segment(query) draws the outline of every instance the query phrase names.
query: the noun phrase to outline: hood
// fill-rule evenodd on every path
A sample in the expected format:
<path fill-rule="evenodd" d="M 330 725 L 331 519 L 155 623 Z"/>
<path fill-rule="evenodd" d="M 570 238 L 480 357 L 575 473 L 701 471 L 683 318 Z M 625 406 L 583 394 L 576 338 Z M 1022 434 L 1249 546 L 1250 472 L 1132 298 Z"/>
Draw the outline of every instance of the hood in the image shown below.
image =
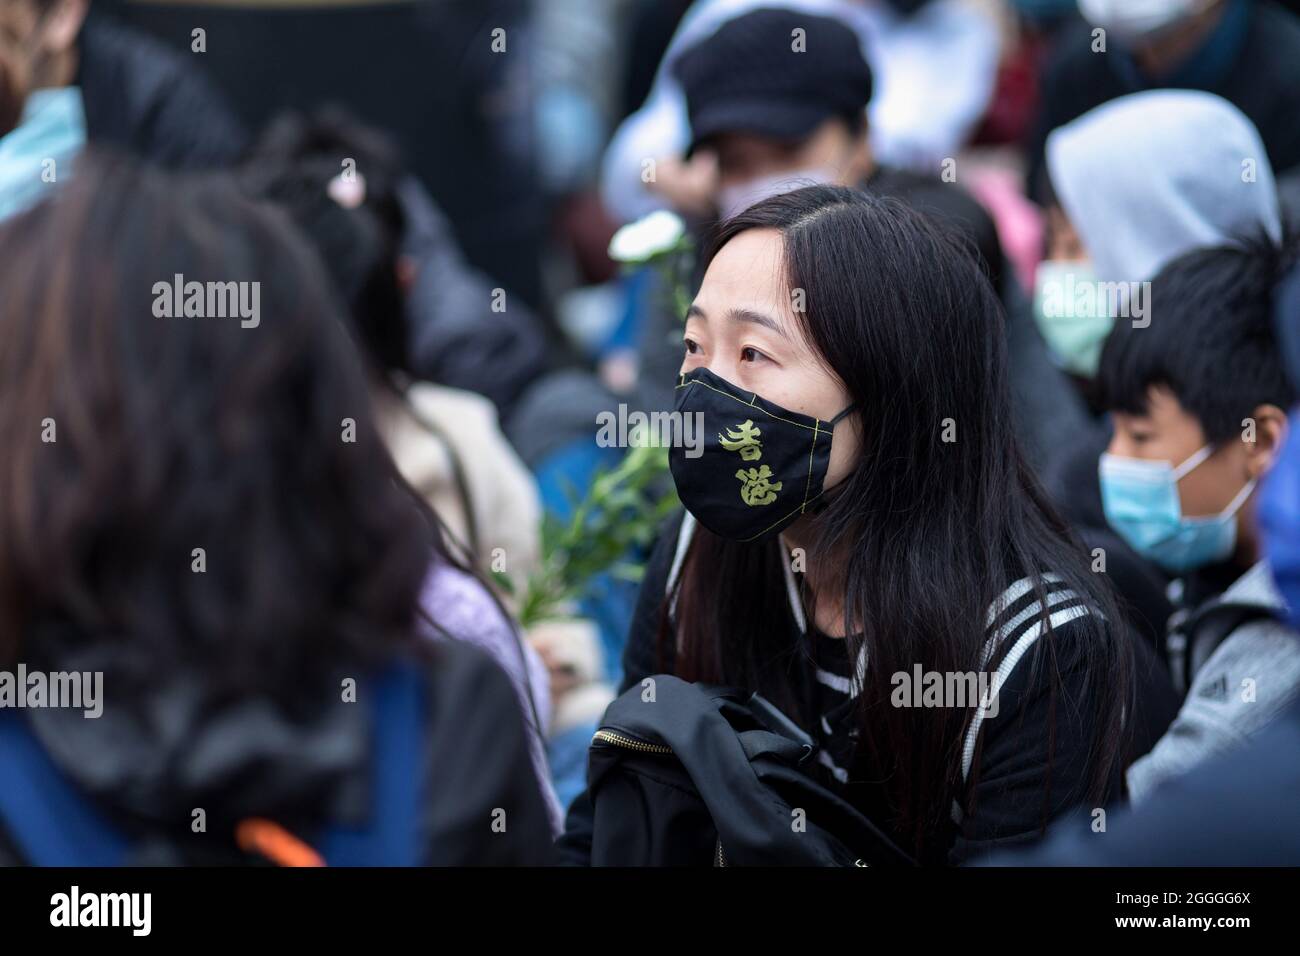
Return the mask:
<path fill-rule="evenodd" d="M 266 697 L 214 700 L 198 673 L 172 672 L 165 683 L 133 698 L 114 693 L 115 667 L 121 665 L 124 648 L 93 647 L 61 648 L 28 665 L 45 671 L 102 672 L 105 703 L 99 718 L 87 718 L 81 710 L 45 708 L 26 711 L 31 728 L 58 767 L 97 804 L 143 826 L 168 828 L 190 821 L 195 808 L 207 809 L 209 832 L 250 815 L 292 820 L 323 811 L 338 819 L 351 819 L 365 812 L 365 768 L 370 747 L 368 710 L 355 705 L 323 706 L 314 715 L 291 714 Z M 218 807 L 223 819 L 213 819 Z"/>
<path fill-rule="evenodd" d="M 1236 235 L 1264 230 L 1277 242 L 1281 238 L 1281 219 L 1274 175 L 1259 134 L 1248 118 L 1229 102 L 1212 94 L 1196 91 L 1160 90 L 1125 96 L 1098 107 L 1049 134 L 1046 148 L 1048 168 L 1056 195 L 1088 251 L 1100 281 L 1147 281 L 1167 263 L 1191 249 L 1228 244 Z"/>
<path fill-rule="evenodd" d="M 1257 607 L 1278 611 L 1286 611 L 1286 604 L 1275 584 L 1268 560 L 1261 560 L 1242 575 L 1222 594 L 1221 603 Z"/>

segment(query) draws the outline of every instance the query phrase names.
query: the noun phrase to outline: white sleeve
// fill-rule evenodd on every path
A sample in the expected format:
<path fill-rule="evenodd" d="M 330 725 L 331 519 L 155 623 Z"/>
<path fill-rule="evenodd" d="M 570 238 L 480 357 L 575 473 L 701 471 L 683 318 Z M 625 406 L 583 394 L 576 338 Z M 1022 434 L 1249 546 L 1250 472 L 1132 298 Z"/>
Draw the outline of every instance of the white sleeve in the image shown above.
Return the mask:
<path fill-rule="evenodd" d="M 942 159 L 955 156 L 984 114 L 994 91 L 1000 52 L 998 25 L 988 13 L 966 0 L 941 0 L 927 5 L 910 18 L 881 23 L 878 38 L 859 31 L 870 44 L 864 44 L 875 75 L 876 90 L 869 111 L 873 151 L 880 163 L 933 170 Z"/>

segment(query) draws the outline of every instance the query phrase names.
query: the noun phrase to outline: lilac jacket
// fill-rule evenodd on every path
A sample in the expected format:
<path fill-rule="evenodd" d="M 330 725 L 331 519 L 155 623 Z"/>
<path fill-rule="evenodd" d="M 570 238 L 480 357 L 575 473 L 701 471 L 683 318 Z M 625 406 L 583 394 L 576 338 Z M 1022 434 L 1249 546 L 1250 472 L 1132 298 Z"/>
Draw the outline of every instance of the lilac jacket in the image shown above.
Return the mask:
<path fill-rule="evenodd" d="M 421 608 L 454 638 L 477 646 L 489 654 L 508 675 L 519 697 L 528 736 L 531 759 L 550 818 L 553 836 L 562 830 L 563 813 L 551 781 L 545 746 L 551 705 L 547 672 L 538 655 L 519 635 L 514 623 L 503 613 L 481 582 L 463 571 L 441 563 L 430 570 L 422 589 Z M 436 640 L 440 637 L 425 623 L 425 633 Z"/>

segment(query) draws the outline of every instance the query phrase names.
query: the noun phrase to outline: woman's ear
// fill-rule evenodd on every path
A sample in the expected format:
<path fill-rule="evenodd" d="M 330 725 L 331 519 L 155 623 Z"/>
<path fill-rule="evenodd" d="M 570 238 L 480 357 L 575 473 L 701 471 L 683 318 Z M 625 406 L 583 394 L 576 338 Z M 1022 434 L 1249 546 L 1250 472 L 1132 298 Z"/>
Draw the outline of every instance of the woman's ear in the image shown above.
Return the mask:
<path fill-rule="evenodd" d="M 1245 448 L 1247 473 L 1251 479 L 1259 479 L 1270 470 L 1287 436 L 1288 422 L 1285 412 L 1275 405 L 1264 404 L 1257 407 L 1250 418 L 1243 423 L 1243 444 Z"/>

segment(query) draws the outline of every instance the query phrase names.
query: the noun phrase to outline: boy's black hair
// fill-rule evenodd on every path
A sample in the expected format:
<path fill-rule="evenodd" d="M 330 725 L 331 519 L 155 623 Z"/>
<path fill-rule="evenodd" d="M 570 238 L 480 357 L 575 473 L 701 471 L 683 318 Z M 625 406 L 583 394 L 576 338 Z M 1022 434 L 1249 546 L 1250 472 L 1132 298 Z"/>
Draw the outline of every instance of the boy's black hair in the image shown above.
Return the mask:
<path fill-rule="evenodd" d="M 1135 328 L 1130 320 L 1119 319 L 1103 347 L 1097 381 L 1105 409 L 1143 415 L 1148 411 L 1148 392 L 1151 386 L 1168 386 L 1184 409 L 1198 420 L 1208 442 L 1217 443 L 1240 434 L 1243 420 L 1262 404 L 1271 404 L 1288 411 L 1295 399 L 1271 322 L 1275 289 L 1296 260 L 1296 242 L 1292 236 L 1279 246 L 1262 233 L 1236 245 L 1194 250 L 1166 265 L 1152 281 L 1148 301 L 1150 324 Z"/>

